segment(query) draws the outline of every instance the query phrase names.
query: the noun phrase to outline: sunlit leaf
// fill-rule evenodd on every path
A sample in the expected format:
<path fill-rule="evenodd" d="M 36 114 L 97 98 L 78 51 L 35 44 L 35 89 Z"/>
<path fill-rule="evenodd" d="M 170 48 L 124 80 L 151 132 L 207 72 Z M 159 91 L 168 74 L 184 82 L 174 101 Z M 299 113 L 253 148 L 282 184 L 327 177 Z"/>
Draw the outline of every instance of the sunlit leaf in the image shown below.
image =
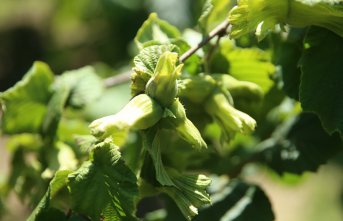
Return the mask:
<path fill-rule="evenodd" d="M 262 88 L 265 93 L 273 86 L 273 82 L 271 79 L 272 74 L 275 72 L 275 66 L 271 63 L 269 54 L 259 49 L 255 48 L 243 49 L 236 49 L 227 55 L 230 67 L 229 68 L 229 74 L 230 74 L 239 80 L 254 82 Z"/>
<path fill-rule="evenodd" d="M 149 17 L 143 24 L 141 28 L 139 29 L 135 38 L 135 42 L 137 46 L 141 49 L 149 45 L 156 44 L 166 44 L 171 43 L 169 39 L 180 37 L 180 33 L 178 29 L 167 22 L 163 20 L 159 19 L 156 13 L 151 13 Z M 155 42 L 156 43 L 151 43 L 151 42 Z"/>
<path fill-rule="evenodd" d="M 203 11 L 199 19 L 199 24 L 202 30 L 205 34 L 207 34 L 222 22 L 228 19 L 229 12 L 230 10 L 234 5 L 234 1 L 230 0 L 210 0 L 206 1 L 203 7 Z"/>
<path fill-rule="evenodd" d="M 275 25 L 289 24 L 298 27 L 302 27 L 314 25 L 326 28 L 343 37 L 343 8 L 341 0 L 318 0 L 314 1 L 310 0 L 293 0 L 289 1 L 271 0 L 238 0 L 238 5 L 231 10 L 229 19 L 232 25 L 231 37 L 236 38 L 248 33 L 254 31 L 260 41 L 271 31 L 275 29 Z"/>
<path fill-rule="evenodd" d="M 39 62 L 35 62 L 32 67 L 27 73 L 22 80 L 18 82 L 15 86 L 0 94 L 0 100 L 4 113 L 2 118 L 1 127 L 4 133 L 12 134 L 25 132 L 32 133 L 40 132 L 43 120 L 47 112 L 47 108 L 46 106 L 49 101 L 51 95 L 50 86 L 53 80 L 53 74 L 50 69 L 45 63 Z M 30 114 L 27 114 L 29 110 Z"/>
<path fill-rule="evenodd" d="M 233 41 L 227 38 L 223 38 L 220 43 L 219 50 L 213 55 L 213 59 L 211 62 L 211 67 L 212 73 L 227 73 L 231 75 L 235 78 L 242 81 L 249 81 L 255 83 L 261 87 L 264 93 L 267 93 L 274 83 L 272 77 L 275 71 L 275 67 L 271 61 L 271 56 L 270 52 L 259 49 L 254 47 L 248 48 L 242 48 L 235 46 Z"/>

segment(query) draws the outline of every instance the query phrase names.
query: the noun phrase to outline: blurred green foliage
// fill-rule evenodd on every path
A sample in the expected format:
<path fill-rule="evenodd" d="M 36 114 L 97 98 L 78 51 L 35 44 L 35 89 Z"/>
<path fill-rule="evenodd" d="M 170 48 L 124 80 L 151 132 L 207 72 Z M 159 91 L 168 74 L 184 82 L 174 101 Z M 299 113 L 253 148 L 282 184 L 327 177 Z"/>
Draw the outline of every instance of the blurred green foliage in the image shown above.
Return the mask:
<path fill-rule="evenodd" d="M 47 1 L 37 0 L 1 0 L 0 5 L 0 91 L 7 89 L 20 79 L 33 63 L 33 61 L 40 60 L 47 62 L 55 73 L 59 74 L 63 71 L 80 67 L 97 62 L 101 62 L 112 67 L 119 67 L 128 65 L 129 58 L 133 57 L 137 50 L 131 43 L 137 31 L 150 12 L 155 11 L 181 29 L 195 24 L 200 13 L 203 1 L 187 0 L 182 1 L 172 0 L 163 3 L 157 0 L 100 0 L 96 1 L 88 0 L 77 0 L 73 1 L 63 0 L 51 0 Z"/>

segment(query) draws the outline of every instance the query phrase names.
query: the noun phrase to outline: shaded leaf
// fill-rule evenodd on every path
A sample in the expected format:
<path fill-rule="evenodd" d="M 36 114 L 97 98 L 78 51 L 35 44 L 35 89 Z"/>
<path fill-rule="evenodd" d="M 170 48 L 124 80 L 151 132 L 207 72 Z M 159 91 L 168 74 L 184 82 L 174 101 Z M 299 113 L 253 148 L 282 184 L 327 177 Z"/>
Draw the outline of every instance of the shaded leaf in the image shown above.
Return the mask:
<path fill-rule="evenodd" d="M 57 209 L 50 206 L 51 200 L 57 193 L 62 187 L 66 186 L 66 179 L 68 175 L 71 171 L 70 171 L 64 170 L 66 171 L 57 171 L 54 178 L 52 179 L 50 183 L 47 191 L 37 206 L 31 214 L 27 220 L 28 221 L 43 221 L 50 220 L 55 221 L 66 220 L 66 215 L 61 211 Z"/>
<path fill-rule="evenodd" d="M 50 208 L 49 198 L 49 194 L 46 194 L 42 199 L 36 208 L 28 218 L 27 221 L 47 221 L 45 220 L 57 221 L 66 220 L 66 215 L 61 211 L 55 208 L 51 207 Z"/>
<path fill-rule="evenodd" d="M 214 201 L 211 207 L 203 208 L 205 209 L 200 210 L 199 215 L 195 217 L 194 221 L 206 221 L 210 220 L 233 221 L 249 221 L 253 220 L 264 221 L 273 221 L 275 218 L 271 206 L 271 204 L 268 199 L 264 192 L 258 186 L 254 185 L 247 184 L 237 180 L 236 181 L 232 181 L 220 192 L 216 193 L 216 195 L 212 196 Z"/>
<path fill-rule="evenodd" d="M 267 164 L 270 167 L 280 174 L 287 172 L 301 174 L 306 171 L 316 171 L 319 166 L 325 163 L 336 154 L 343 149 L 343 143 L 340 137 L 337 133 L 330 135 L 323 129 L 319 120 L 314 114 L 307 113 L 299 116 L 298 118 L 290 120 L 283 125 L 273 134 L 272 138 L 264 142 L 267 148 L 264 150 L 263 155 L 264 160 Z"/>
<path fill-rule="evenodd" d="M 283 84 L 283 89 L 286 94 L 290 97 L 294 99 L 299 100 L 299 89 L 300 85 L 301 71 L 299 66 L 299 62 L 303 49 L 303 40 L 305 33 L 306 29 L 298 29 L 292 28 L 289 32 L 286 40 L 279 38 L 276 40 L 274 35 L 274 45 L 273 56 L 276 64 L 280 65 L 281 69 Z"/>
<path fill-rule="evenodd" d="M 318 28 L 311 28 L 305 39 L 305 44 L 307 47 L 304 52 L 300 62 L 302 73 L 300 88 L 300 101 L 304 110 L 314 112 L 319 116 L 325 129 L 330 133 L 338 131 L 342 134 L 343 130 L 343 100 L 340 98 L 343 93 L 343 68 L 342 64 L 343 52 L 343 39 L 337 35 L 324 29 Z"/>
<path fill-rule="evenodd" d="M 21 200 L 29 199 L 31 204 L 37 205 L 45 191 L 47 185 L 46 181 L 42 179 L 41 174 L 41 170 L 35 166 L 39 164 L 38 159 L 33 159 L 29 162 L 25 158 L 28 153 L 27 149 L 28 149 L 26 145 L 30 145 L 30 143 L 25 144 L 20 144 L 21 146 L 17 147 L 13 153 L 11 161 L 11 173 L 8 178 L 8 184 L 16 193 Z"/>

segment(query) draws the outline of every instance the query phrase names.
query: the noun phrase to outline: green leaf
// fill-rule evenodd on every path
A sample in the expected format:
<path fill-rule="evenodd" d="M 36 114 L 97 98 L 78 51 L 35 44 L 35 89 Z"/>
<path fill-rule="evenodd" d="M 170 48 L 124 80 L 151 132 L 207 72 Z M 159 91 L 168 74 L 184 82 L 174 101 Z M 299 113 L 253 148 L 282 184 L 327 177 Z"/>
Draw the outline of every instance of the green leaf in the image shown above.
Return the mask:
<path fill-rule="evenodd" d="M 273 56 L 276 64 L 280 66 L 282 75 L 283 87 L 284 92 L 290 97 L 294 99 L 299 100 L 299 91 L 301 74 L 301 70 L 299 66 L 299 60 L 301 56 L 303 47 L 303 40 L 305 33 L 307 29 L 298 29 L 292 28 L 289 32 L 286 40 L 281 37 L 277 37 L 273 35 L 274 44 L 273 51 Z"/>
<path fill-rule="evenodd" d="M 54 177 L 51 181 L 50 183 L 47 191 L 43 197 L 40 202 L 31 214 L 27 220 L 28 221 L 42 221 L 51 220 L 53 221 L 66 220 L 66 218 L 65 214 L 61 211 L 57 209 L 50 206 L 51 201 L 60 189 L 61 189 L 66 186 L 67 177 L 68 175 L 71 171 L 65 170 L 60 170 L 62 171 L 57 171 Z"/>
<path fill-rule="evenodd" d="M 136 55 L 133 61 L 134 63 L 134 70 L 138 72 L 142 72 L 148 74 L 149 78 L 153 75 L 159 59 L 162 54 L 168 51 L 173 52 L 177 52 L 178 49 L 177 49 L 175 45 L 170 44 L 166 45 L 155 45 L 147 47 L 141 50 L 137 56 Z"/>
<path fill-rule="evenodd" d="M 302 73 L 300 88 L 300 101 L 304 110 L 314 112 L 319 116 L 325 129 L 330 133 L 338 131 L 342 134 L 343 130 L 343 102 L 340 98 L 343 93 L 343 68 L 342 64 L 343 50 L 343 39 L 331 32 L 324 29 L 316 28 L 311 28 L 305 40 L 305 46 L 307 46 L 304 52 L 300 62 Z"/>
<path fill-rule="evenodd" d="M 52 140 L 55 137 L 62 114 L 65 106 L 67 102 L 68 97 L 70 93 L 70 89 L 68 87 L 64 86 L 60 87 L 56 90 L 54 92 L 48 104 L 48 108 L 42 125 L 42 134 Z"/>
<path fill-rule="evenodd" d="M 150 155 L 154 166 L 156 179 L 161 185 L 168 186 L 174 186 L 174 184 L 167 172 L 163 164 L 161 154 L 162 141 L 161 131 L 155 128 L 151 128 L 150 130 L 144 132 L 143 137 L 143 145 Z"/>
<path fill-rule="evenodd" d="M 262 40 L 270 31 L 274 29 L 275 25 L 284 18 L 287 14 L 287 3 L 290 1 L 268 0 L 270 1 L 264 0 L 257 1 L 251 0 L 242 0 L 238 2 L 237 6 L 230 11 L 229 20 L 232 26 L 230 36 L 233 38 L 237 38 L 250 32 L 254 31 L 257 36 L 259 40 Z"/>
<path fill-rule="evenodd" d="M 97 75 L 94 68 L 90 66 L 88 66 L 75 70 L 65 72 L 57 78 L 55 85 L 56 88 L 62 87 L 66 87 L 70 89 L 70 93 L 68 101 L 68 105 L 71 105 L 72 107 L 81 108 L 88 104 L 89 104 L 98 99 L 102 94 L 104 90 L 104 85 L 101 78 Z"/>
<path fill-rule="evenodd" d="M 56 195 L 62 188 L 66 186 L 67 182 L 67 179 L 68 175 L 73 171 L 69 170 L 60 170 L 56 172 L 54 177 L 51 181 L 49 185 L 50 191 L 50 199 L 53 199 Z"/>
<path fill-rule="evenodd" d="M 41 170 L 36 166 L 40 163 L 35 159 L 30 160 L 28 163 L 25 157 L 26 157 L 29 152 L 25 151 L 28 149 L 27 146 L 21 146 L 16 148 L 12 154 L 11 165 L 11 172 L 8 178 L 7 185 L 13 189 L 17 195 L 21 200 L 29 199 L 30 203 L 35 205 L 39 202 L 42 195 L 44 195 L 47 184 L 47 182 L 41 178 Z M 26 145 L 25 143 L 20 145 Z"/>
<path fill-rule="evenodd" d="M 307 113 L 300 115 L 297 119 L 292 119 L 280 126 L 278 130 L 274 132 L 272 138 L 264 142 L 265 145 L 263 153 L 263 157 L 268 166 L 270 167 L 280 174 L 287 172 L 298 174 L 301 174 L 306 171 L 316 171 L 319 166 L 327 162 L 331 157 L 335 156 L 338 152 L 343 150 L 343 143 L 340 137 L 337 133 L 330 135 L 323 129 L 319 120 L 314 114 Z"/>
<path fill-rule="evenodd" d="M 89 131 L 88 124 L 90 124 L 83 119 L 81 118 L 76 118 L 62 117 L 59 124 L 57 134 L 57 138 L 58 136 L 59 140 L 67 143 L 74 143 L 75 141 L 75 136 L 80 135 L 89 135 Z"/>
<path fill-rule="evenodd" d="M 253 82 L 260 86 L 265 93 L 273 86 L 273 82 L 271 78 L 275 71 L 275 66 L 271 62 L 271 58 L 269 53 L 256 48 L 236 48 L 226 55 L 226 57 L 229 62 L 229 69 L 228 73 L 237 79 L 240 80 Z"/>
<path fill-rule="evenodd" d="M 235 2 L 231 0 L 207 0 L 204 5 L 203 7 L 203 11 L 199 19 L 199 25 L 202 30 L 203 33 L 207 34 L 222 22 L 227 19 L 228 19 L 229 12 L 232 7 L 233 7 Z"/>
<path fill-rule="evenodd" d="M 211 67 L 212 73 L 227 73 L 231 75 L 235 78 L 239 80 L 245 81 L 249 81 L 255 83 L 261 87 L 264 93 L 267 93 L 274 83 L 271 79 L 275 71 L 275 66 L 271 62 L 271 53 L 254 47 L 250 48 L 244 48 L 236 47 L 233 41 L 227 38 L 223 38 L 220 43 L 219 49 L 217 53 L 215 53 L 211 62 Z"/>
<path fill-rule="evenodd" d="M 207 176 L 201 174 L 197 175 L 191 175 L 193 174 L 187 175 L 181 174 L 175 170 L 169 169 L 168 173 L 172 179 L 175 184 L 175 187 L 161 187 L 160 191 L 164 192 L 172 198 L 175 202 L 187 220 L 191 220 L 194 216 L 198 214 L 198 209 L 206 205 L 211 203 L 210 197 L 206 191 L 206 188 L 210 185 L 211 181 Z"/>
<path fill-rule="evenodd" d="M 43 145 L 43 142 L 40 136 L 36 134 L 31 134 L 25 133 L 23 134 L 13 135 L 9 137 L 6 143 L 6 148 L 12 153 L 21 148 L 29 151 L 36 151 L 40 149 Z"/>
<path fill-rule="evenodd" d="M 35 209 L 28 218 L 27 221 L 43 221 L 50 220 L 55 221 L 66 220 L 66 218 L 65 214 L 61 211 L 55 208 L 50 207 L 50 189 L 48 189 L 48 190 L 40 202 Z"/>
<path fill-rule="evenodd" d="M 148 19 L 146 20 L 138 31 L 136 36 L 134 40 L 138 48 L 141 49 L 149 45 L 156 44 L 168 44 L 170 43 L 170 39 L 180 37 L 180 33 L 178 29 L 167 22 L 163 20 L 159 19 L 156 13 L 151 13 Z"/>
<path fill-rule="evenodd" d="M 147 181 L 152 185 L 156 187 L 156 189 L 169 195 L 175 202 L 185 217 L 189 220 L 197 214 L 198 208 L 210 203 L 210 198 L 206 191 L 206 189 L 209 185 L 211 181 L 209 178 L 201 174 L 192 175 L 194 174 L 181 174 L 175 170 L 170 168 L 166 168 L 163 164 L 161 156 L 161 149 L 164 145 L 165 137 L 162 135 L 163 131 L 156 128 L 153 128 L 144 132 L 143 141 L 144 148 L 146 148 L 149 154 L 145 159 L 141 175 Z"/>
<path fill-rule="evenodd" d="M 68 184 L 71 197 L 72 208 L 79 212 L 90 216 L 95 220 L 99 220 L 101 216 L 106 220 L 134 220 L 132 214 L 135 209 L 135 200 L 138 194 L 137 181 L 135 176 L 129 168 L 124 163 L 119 152 L 117 147 L 109 140 L 105 140 L 104 142 L 100 143 L 92 150 L 90 161 L 86 161 L 77 171 L 68 176 L 69 182 Z"/>
<path fill-rule="evenodd" d="M 94 136 L 90 135 L 75 135 L 74 138 L 76 141 L 76 142 L 80 148 L 81 152 L 88 153 L 95 147 L 95 144 L 99 141 Z"/>
<path fill-rule="evenodd" d="M 213 10 L 214 6 L 213 4 L 213 0 L 206 0 L 203 5 L 201 14 L 198 20 L 199 26 L 204 30 L 206 30 L 206 25 L 208 18 Z"/>
<path fill-rule="evenodd" d="M 50 86 L 53 80 L 53 74 L 50 69 L 45 63 L 39 62 L 35 62 L 30 70 L 26 74 L 23 79 L 14 86 L 6 91 L 0 94 L 0 100 L 4 113 L 2 118 L 1 127 L 4 133 L 11 134 L 28 132 L 29 133 L 36 133 L 40 131 L 43 120 L 47 112 L 46 104 L 48 103 L 51 95 Z"/>
<path fill-rule="evenodd" d="M 238 1 L 238 5 L 231 10 L 229 18 L 232 27 L 230 35 L 231 37 L 236 38 L 248 33 L 254 30 L 259 40 L 262 40 L 270 31 L 275 29 L 275 25 L 289 24 L 296 27 L 302 27 L 314 25 L 326 28 L 343 37 L 343 7 L 341 0 L 318 0 L 314 1 L 310 0 L 292 0 L 288 1 L 270 0 L 262 0 L 258 1 L 252 0 L 243 0 Z"/>
<path fill-rule="evenodd" d="M 194 221 L 223 220 L 228 221 L 249 221 L 253 220 L 264 221 L 273 221 L 275 218 L 272 209 L 271 204 L 268 199 L 264 192 L 259 187 L 255 185 L 250 185 L 236 180 L 231 182 L 221 191 L 212 196 L 214 201 L 211 206 L 200 210 L 199 215 L 195 217 Z"/>

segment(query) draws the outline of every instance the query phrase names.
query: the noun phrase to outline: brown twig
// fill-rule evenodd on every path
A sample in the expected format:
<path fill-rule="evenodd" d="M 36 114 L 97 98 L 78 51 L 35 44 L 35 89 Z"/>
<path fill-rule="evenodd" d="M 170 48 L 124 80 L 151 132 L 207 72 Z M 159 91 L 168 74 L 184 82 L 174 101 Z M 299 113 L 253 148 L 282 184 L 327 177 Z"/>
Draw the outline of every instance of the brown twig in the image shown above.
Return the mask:
<path fill-rule="evenodd" d="M 212 39 L 217 36 L 222 36 L 226 34 L 227 32 L 228 27 L 229 29 L 230 24 L 228 20 L 225 20 L 225 21 L 221 23 L 215 28 L 199 43 L 195 46 L 191 48 L 182 55 L 180 56 L 179 60 L 182 64 L 184 62 L 192 55 L 198 50 L 205 45 Z"/>
<path fill-rule="evenodd" d="M 105 87 L 110 87 L 121 84 L 125 83 L 129 81 L 130 81 L 132 71 L 130 70 L 128 71 L 126 71 L 117 75 L 106 78 L 103 83 L 104 83 Z"/>
<path fill-rule="evenodd" d="M 210 40 L 217 36 L 219 38 L 223 36 L 228 33 L 228 30 L 230 26 L 229 20 L 225 20 L 225 21 L 221 23 L 215 28 L 205 37 L 204 37 L 202 41 L 195 46 L 191 48 L 183 54 L 180 56 L 179 61 L 183 64 L 188 58 L 205 45 L 209 43 Z M 104 80 L 104 84 L 106 87 L 110 87 L 124 83 L 129 82 L 132 71 L 126 71 L 126 72 L 107 78 Z"/>

